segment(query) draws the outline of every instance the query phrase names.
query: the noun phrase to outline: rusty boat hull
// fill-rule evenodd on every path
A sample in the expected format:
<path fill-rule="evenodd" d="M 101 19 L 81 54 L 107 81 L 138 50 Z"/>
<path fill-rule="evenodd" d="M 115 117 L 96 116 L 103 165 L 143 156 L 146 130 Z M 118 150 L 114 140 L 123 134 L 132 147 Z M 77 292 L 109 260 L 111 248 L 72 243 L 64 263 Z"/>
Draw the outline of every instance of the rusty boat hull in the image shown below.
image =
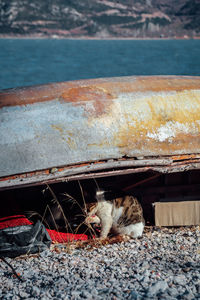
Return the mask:
<path fill-rule="evenodd" d="M 200 168 L 200 77 L 180 76 L 133 76 L 75 81 L 12 89 L 0 91 L 0 189 L 18 186 L 85 178 L 146 171 L 150 169 L 156 172 L 169 172 L 182 171 L 188 169 Z"/>

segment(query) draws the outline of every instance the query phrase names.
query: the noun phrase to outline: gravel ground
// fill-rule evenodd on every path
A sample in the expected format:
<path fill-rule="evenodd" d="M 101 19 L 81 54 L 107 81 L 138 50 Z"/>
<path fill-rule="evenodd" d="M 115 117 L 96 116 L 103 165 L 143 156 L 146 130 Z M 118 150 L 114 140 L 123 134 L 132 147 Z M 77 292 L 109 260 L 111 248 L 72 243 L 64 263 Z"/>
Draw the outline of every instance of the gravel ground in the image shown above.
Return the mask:
<path fill-rule="evenodd" d="M 200 299 L 200 237 L 199 226 L 187 228 L 171 228 L 173 229 L 149 227 L 145 229 L 145 232 L 142 238 L 114 244 L 109 244 L 96 248 L 72 249 L 69 251 L 62 245 L 56 245 L 53 250 L 48 250 L 36 255 L 19 257 L 14 259 L 7 258 L 7 260 L 14 268 L 24 281 L 22 282 L 15 276 L 10 268 L 2 260 L 0 268 L 0 299 L 106 299 L 196 299 Z"/>

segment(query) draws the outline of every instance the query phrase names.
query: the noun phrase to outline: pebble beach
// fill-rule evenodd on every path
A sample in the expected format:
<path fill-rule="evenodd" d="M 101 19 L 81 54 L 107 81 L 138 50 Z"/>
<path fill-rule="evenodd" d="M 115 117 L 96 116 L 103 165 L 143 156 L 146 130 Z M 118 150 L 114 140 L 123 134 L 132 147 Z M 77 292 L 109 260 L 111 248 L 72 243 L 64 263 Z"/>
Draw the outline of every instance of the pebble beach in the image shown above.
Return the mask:
<path fill-rule="evenodd" d="M 135 299 L 200 299 L 200 229 L 198 225 L 191 227 L 167 228 L 150 227 L 146 228 L 142 237 L 143 238 L 133 239 L 126 241 L 94 247 L 86 246 L 81 248 L 70 245 L 55 244 L 49 249 L 37 254 L 18 257 L 14 259 L 6 258 L 7 262 L 11 264 L 19 277 L 16 276 L 8 265 L 2 259 L 0 270 L 0 299 L 40 299 L 44 300 L 49 299 Z"/>

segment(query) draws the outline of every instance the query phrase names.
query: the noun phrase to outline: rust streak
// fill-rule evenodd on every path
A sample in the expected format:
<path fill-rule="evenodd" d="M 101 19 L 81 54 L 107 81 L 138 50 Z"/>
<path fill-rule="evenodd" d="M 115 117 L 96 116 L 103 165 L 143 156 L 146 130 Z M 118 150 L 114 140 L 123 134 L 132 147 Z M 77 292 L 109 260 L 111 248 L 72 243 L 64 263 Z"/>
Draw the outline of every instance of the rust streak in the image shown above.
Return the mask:
<path fill-rule="evenodd" d="M 93 103 L 93 108 L 89 107 L 90 108 L 85 108 L 87 111 L 95 116 L 105 113 L 107 108 L 108 102 L 108 100 L 110 100 L 114 98 L 112 94 L 107 91 L 107 90 L 100 87 L 94 86 L 84 86 L 82 87 L 74 87 L 65 92 L 61 95 L 60 101 L 66 101 L 71 103 L 74 105 L 80 105 L 80 103 L 89 101 Z"/>
<path fill-rule="evenodd" d="M 198 158 L 196 159 L 200 158 L 200 155 L 196 154 L 198 155 L 194 154 L 190 154 L 186 155 L 179 155 L 171 156 L 171 157 L 173 160 L 174 161 L 189 160 L 192 159 L 190 160 L 194 159 Z"/>

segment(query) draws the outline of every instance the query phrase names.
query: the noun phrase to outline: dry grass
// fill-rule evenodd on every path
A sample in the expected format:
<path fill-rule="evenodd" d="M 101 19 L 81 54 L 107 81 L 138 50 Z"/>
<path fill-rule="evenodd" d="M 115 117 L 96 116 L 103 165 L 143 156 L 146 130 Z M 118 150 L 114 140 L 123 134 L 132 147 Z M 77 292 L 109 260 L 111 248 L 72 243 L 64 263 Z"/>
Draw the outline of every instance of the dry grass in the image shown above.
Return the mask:
<path fill-rule="evenodd" d="M 64 227 L 66 232 L 70 232 L 74 234 L 78 234 L 80 229 L 83 225 L 87 225 L 85 231 L 81 233 L 83 234 L 87 234 L 90 236 L 96 237 L 96 232 L 93 227 L 89 224 L 85 223 L 85 221 L 81 222 L 75 229 L 72 229 L 61 203 L 58 198 L 52 187 L 48 184 L 46 184 L 46 188 L 42 190 L 43 195 L 46 191 L 49 191 L 52 197 L 51 203 L 56 207 L 61 214 L 61 216 L 63 219 L 65 224 Z M 66 192 L 65 192 L 60 195 L 64 196 L 64 198 L 62 198 L 62 202 L 66 202 L 70 205 L 69 206 L 71 210 L 74 206 L 80 207 L 79 208 L 81 212 L 73 217 L 84 218 L 86 218 L 87 210 L 86 202 L 82 186 L 80 182 L 78 181 L 79 186 L 83 204 L 83 206 L 81 206 L 78 200 L 73 197 L 73 196 Z M 52 210 L 51 205 L 47 204 L 45 208 L 44 212 L 42 215 L 39 213 L 35 211 L 26 211 L 26 215 L 30 218 L 37 216 L 45 226 L 46 228 L 51 229 L 51 227 L 49 223 L 48 223 L 46 219 L 47 215 L 50 215 L 54 226 L 55 230 L 59 232 L 59 228 L 56 222 L 53 211 Z"/>
<path fill-rule="evenodd" d="M 70 242 L 70 244 L 66 243 L 64 243 L 61 245 L 54 243 L 56 244 L 52 244 L 51 249 L 53 251 L 55 251 L 59 253 L 63 251 L 68 253 L 72 253 L 74 249 L 85 249 L 89 251 L 90 251 L 96 248 L 99 248 L 106 245 L 111 244 L 126 242 L 130 239 L 130 238 L 126 236 L 116 235 L 118 236 L 108 237 L 104 239 L 95 238 L 93 239 L 89 239 L 85 241 L 81 240 L 73 242 Z"/>

